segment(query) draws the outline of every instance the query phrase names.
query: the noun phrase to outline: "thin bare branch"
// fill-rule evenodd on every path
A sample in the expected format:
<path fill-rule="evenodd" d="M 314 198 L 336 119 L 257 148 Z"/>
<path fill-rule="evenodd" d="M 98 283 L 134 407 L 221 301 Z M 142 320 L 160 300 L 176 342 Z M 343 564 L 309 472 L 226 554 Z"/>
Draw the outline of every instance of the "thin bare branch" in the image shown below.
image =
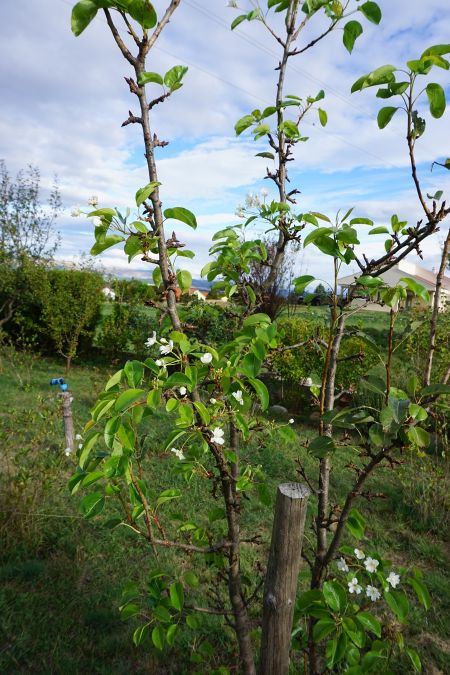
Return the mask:
<path fill-rule="evenodd" d="M 131 53 L 125 44 L 120 35 L 112 19 L 109 9 L 105 8 L 104 7 L 104 11 L 108 25 L 115 40 L 117 44 L 125 59 L 134 67 L 135 67 L 137 60 Z"/>

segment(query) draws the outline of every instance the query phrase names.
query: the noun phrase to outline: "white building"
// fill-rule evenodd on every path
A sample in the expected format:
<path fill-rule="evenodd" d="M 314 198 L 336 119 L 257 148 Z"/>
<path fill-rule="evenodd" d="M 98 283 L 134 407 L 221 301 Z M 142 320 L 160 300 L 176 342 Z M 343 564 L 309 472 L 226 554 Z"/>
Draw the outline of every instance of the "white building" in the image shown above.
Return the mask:
<path fill-rule="evenodd" d="M 400 283 L 401 277 L 407 277 L 413 279 L 428 290 L 430 297 L 429 306 L 433 307 L 436 282 L 436 274 L 431 271 L 417 265 L 413 263 L 402 260 L 379 277 L 384 281 L 387 286 L 393 287 Z M 443 276 L 439 300 L 439 310 L 443 311 L 446 307 L 450 307 L 450 277 Z M 361 275 L 355 273 L 338 279 L 338 283 L 343 293 L 348 292 L 348 289 L 355 286 L 356 279 Z M 405 308 L 410 308 L 413 306 L 424 306 L 423 301 L 414 297 L 412 293 L 408 290 L 408 296 L 405 304 Z M 378 309 L 379 305 L 374 304 L 381 299 L 378 293 L 367 308 L 374 309 Z M 360 297 L 353 301 L 357 304 L 363 304 L 364 300 Z"/>

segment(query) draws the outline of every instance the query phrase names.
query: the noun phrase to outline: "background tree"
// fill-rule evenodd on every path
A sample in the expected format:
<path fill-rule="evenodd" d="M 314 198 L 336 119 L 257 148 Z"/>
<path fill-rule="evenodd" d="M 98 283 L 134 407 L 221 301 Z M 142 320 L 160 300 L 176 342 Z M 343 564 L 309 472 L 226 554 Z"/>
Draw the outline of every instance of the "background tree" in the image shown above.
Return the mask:
<path fill-rule="evenodd" d="M 59 237 L 54 232 L 53 226 L 62 206 L 59 189 L 56 180 L 46 205 L 41 204 L 40 189 L 40 173 L 38 168 L 30 165 L 26 171 L 19 171 L 14 181 L 8 172 L 5 162 L 1 159 L 0 164 L 0 272 L 2 280 L 0 291 L 0 326 L 4 325 L 12 319 L 19 306 L 27 302 L 33 304 L 33 289 L 38 289 L 42 269 L 54 256 L 59 244 Z"/>

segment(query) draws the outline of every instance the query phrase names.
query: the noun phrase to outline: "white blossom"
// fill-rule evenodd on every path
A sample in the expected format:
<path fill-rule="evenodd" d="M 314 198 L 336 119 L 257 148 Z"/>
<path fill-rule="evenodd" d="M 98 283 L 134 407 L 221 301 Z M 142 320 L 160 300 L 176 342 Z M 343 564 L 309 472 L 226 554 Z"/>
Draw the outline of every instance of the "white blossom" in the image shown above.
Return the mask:
<path fill-rule="evenodd" d="M 364 563 L 366 570 L 370 573 L 375 573 L 379 564 L 379 561 L 368 556 Z"/>
<path fill-rule="evenodd" d="M 377 588 L 373 586 L 369 585 L 368 585 L 366 589 L 366 595 L 373 601 L 377 601 L 381 596 L 381 594 Z"/>
<path fill-rule="evenodd" d="M 162 367 L 166 364 L 165 363 L 163 359 L 157 359 L 155 362 L 155 363 L 158 367 Z"/>
<path fill-rule="evenodd" d="M 235 392 L 232 392 L 232 395 L 235 399 L 241 406 L 244 405 L 243 396 L 243 392 L 240 390 L 239 390 Z"/>
<path fill-rule="evenodd" d="M 267 197 L 269 194 L 268 190 L 266 188 L 262 188 L 260 192 L 263 198 Z"/>
<path fill-rule="evenodd" d="M 294 424 L 295 421 L 294 418 L 290 418 L 289 420 L 289 424 Z"/>
<path fill-rule="evenodd" d="M 238 207 L 235 212 L 235 215 L 239 218 L 243 218 L 245 217 L 245 213 L 243 209 L 244 208 Z"/>
<path fill-rule="evenodd" d="M 201 356 L 200 361 L 204 364 L 208 364 L 212 362 L 213 356 L 210 352 L 207 352 Z"/>
<path fill-rule="evenodd" d="M 179 460 L 184 460 L 185 458 L 185 456 L 182 450 L 172 447 L 171 450 L 171 452 L 175 454 Z"/>
<path fill-rule="evenodd" d="M 153 346 L 156 342 L 157 340 L 156 331 L 153 331 L 153 332 L 152 336 L 147 339 L 145 343 L 145 346 L 149 347 Z"/>
<path fill-rule="evenodd" d="M 237 9 L 238 8 L 237 1 L 238 0 L 228 0 L 226 7 L 231 8 Z"/>
<path fill-rule="evenodd" d="M 347 573 L 349 570 L 348 566 L 344 558 L 342 556 L 339 561 L 337 563 L 337 568 L 341 571 L 345 573 Z"/>
<path fill-rule="evenodd" d="M 179 388 L 179 392 L 181 396 L 182 396 L 186 395 L 187 391 L 186 387 L 183 386 Z"/>
<path fill-rule="evenodd" d="M 397 574 L 391 571 L 389 575 L 386 579 L 389 584 L 395 589 L 400 582 L 400 576 Z"/>
<path fill-rule="evenodd" d="M 167 344 L 168 342 L 166 338 L 161 338 L 160 340 L 161 344 Z"/>
<path fill-rule="evenodd" d="M 216 444 L 221 445 L 225 444 L 224 443 L 224 430 L 218 427 L 216 427 L 210 432 L 212 432 L 212 436 L 211 441 Z"/>
<path fill-rule="evenodd" d="M 257 208 L 261 206 L 261 204 L 260 200 L 258 196 L 250 192 L 251 193 L 247 193 L 245 200 L 245 206 L 248 208 L 255 207 Z"/>
<path fill-rule="evenodd" d="M 83 444 L 81 443 L 79 443 L 78 448 L 78 449 L 82 449 L 83 448 Z"/>
<path fill-rule="evenodd" d="M 74 207 L 71 211 L 71 217 L 78 218 L 76 217 L 80 217 L 81 213 L 81 211 L 79 207 Z"/>
<path fill-rule="evenodd" d="M 356 593 L 356 594 L 360 594 L 362 590 L 362 587 L 358 584 L 358 580 L 355 576 L 349 583 L 348 581 L 348 589 L 351 594 Z"/>
<path fill-rule="evenodd" d="M 365 557 L 365 555 L 363 551 L 356 548 L 354 550 L 355 555 L 358 560 L 363 560 Z"/>
<path fill-rule="evenodd" d="M 210 398 L 210 403 L 214 405 L 217 401 L 215 398 Z"/>
<path fill-rule="evenodd" d="M 92 207 L 95 208 L 97 207 L 99 202 L 98 200 L 98 196 L 94 195 L 88 199 L 87 204 Z"/>
<path fill-rule="evenodd" d="M 76 440 L 82 440 L 82 436 L 80 434 L 76 434 L 75 439 Z"/>
<path fill-rule="evenodd" d="M 102 222 L 100 218 L 96 216 L 92 218 L 92 224 L 95 226 L 93 227 L 97 227 L 102 224 Z"/>
<path fill-rule="evenodd" d="M 162 344 L 159 349 L 161 354 L 162 355 L 166 355 L 172 352 L 174 344 L 172 340 L 169 340 L 168 344 Z"/>
<path fill-rule="evenodd" d="M 68 457 L 71 455 L 72 451 L 70 447 L 66 447 L 64 451 L 65 456 Z"/>

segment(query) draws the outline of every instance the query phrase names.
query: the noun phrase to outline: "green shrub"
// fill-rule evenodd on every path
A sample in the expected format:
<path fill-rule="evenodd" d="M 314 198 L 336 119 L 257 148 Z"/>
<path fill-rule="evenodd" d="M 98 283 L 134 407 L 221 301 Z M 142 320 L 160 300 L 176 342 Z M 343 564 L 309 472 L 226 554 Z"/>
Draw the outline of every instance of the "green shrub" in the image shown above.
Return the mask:
<path fill-rule="evenodd" d="M 180 313 L 183 323 L 186 324 L 186 331 L 190 337 L 195 337 L 200 341 L 207 344 L 216 345 L 224 344 L 232 340 L 234 332 L 237 330 L 238 318 L 233 313 L 236 308 L 233 305 L 233 311 L 228 308 L 218 304 L 213 305 L 205 301 L 194 299 L 185 309 L 181 309 Z"/>
<path fill-rule="evenodd" d="M 412 323 L 419 321 L 422 322 L 419 328 L 410 334 L 402 351 L 411 366 L 419 377 L 423 376 L 424 365 L 428 352 L 431 312 L 417 311 L 412 312 L 411 319 Z M 450 363 L 450 308 L 439 314 L 437 328 L 436 345 L 433 362 L 433 374 L 432 381 L 440 381 L 444 375 Z"/>
<path fill-rule="evenodd" d="M 309 377 L 313 374 L 320 376 L 324 366 L 325 347 L 317 342 L 327 340 L 327 328 L 324 320 L 302 316 L 283 319 L 278 322 L 278 326 L 284 335 L 283 342 L 284 347 L 301 343 L 301 346 L 279 352 L 273 359 L 273 366 L 285 382 L 298 385 L 301 380 Z M 356 336 L 344 336 L 342 341 L 336 377 L 337 388 L 354 389 L 368 369 L 377 362 L 376 351 L 367 345 L 363 340 Z"/>

